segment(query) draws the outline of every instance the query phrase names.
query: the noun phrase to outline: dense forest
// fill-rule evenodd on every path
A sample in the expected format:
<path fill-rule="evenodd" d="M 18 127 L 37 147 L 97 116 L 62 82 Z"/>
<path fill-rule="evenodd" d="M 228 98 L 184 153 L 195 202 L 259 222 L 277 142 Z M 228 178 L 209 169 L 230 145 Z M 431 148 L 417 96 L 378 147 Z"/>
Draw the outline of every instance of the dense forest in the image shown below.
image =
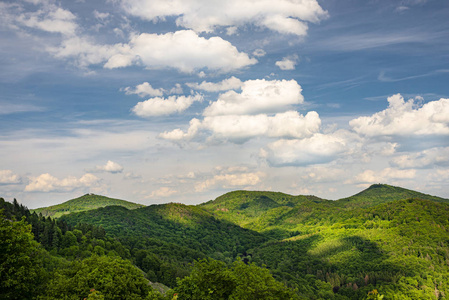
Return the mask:
<path fill-rule="evenodd" d="M 9 203 L 0 198 L 1 223 L 0 230 L 0 299 L 274 299 L 449 299 L 449 200 L 387 185 L 375 185 L 351 197 L 335 201 L 326 200 L 313 196 L 293 196 L 281 193 L 240 191 L 232 192 L 198 206 L 171 203 L 144 207 L 128 206 L 123 202 L 111 202 L 109 206 L 92 209 L 89 198 L 99 199 L 103 196 L 87 195 L 61 204 L 65 212 L 57 218 L 44 216 L 41 211 L 30 211 L 16 201 Z"/>

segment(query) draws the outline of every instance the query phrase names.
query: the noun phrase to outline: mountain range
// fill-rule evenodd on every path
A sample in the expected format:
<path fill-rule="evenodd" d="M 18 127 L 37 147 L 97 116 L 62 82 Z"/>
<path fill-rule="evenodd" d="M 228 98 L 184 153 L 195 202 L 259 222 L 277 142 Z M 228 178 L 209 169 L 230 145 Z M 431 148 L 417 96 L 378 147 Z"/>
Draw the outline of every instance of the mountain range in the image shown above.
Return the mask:
<path fill-rule="evenodd" d="M 58 217 L 57 221 L 70 227 L 86 224 L 100 228 L 96 232 L 102 232 L 113 241 L 118 241 L 125 249 L 122 256 L 130 258 L 136 266 L 143 270 L 149 279 L 173 288 L 179 283 L 176 279 L 186 277 L 191 271 L 190 263 L 202 259 L 209 258 L 230 264 L 237 259 L 267 268 L 276 280 L 295 290 L 300 299 L 377 299 L 367 297 L 376 290 L 387 299 L 445 299 L 449 294 L 449 200 L 398 187 L 382 184 L 375 184 L 353 196 L 335 201 L 312 196 L 294 196 L 277 192 L 247 191 L 236 191 L 225 194 L 215 199 L 196 206 L 174 203 L 146 206 L 95 195 L 86 195 L 53 207 L 39 209 L 34 212 Z M 100 243 L 101 249 L 96 248 L 101 254 L 113 250 L 107 243 Z"/>

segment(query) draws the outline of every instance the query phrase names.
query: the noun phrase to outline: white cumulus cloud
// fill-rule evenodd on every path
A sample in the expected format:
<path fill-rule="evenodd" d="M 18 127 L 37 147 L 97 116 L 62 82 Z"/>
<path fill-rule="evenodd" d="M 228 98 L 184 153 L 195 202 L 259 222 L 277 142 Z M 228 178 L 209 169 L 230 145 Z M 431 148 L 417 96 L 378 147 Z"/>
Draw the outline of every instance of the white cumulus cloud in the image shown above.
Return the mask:
<path fill-rule="evenodd" d="M 327 12 L 322 9 L 316 0 L 304 0 L 300 1 L 280 0 L 275 1 L 265 0 L 260 1 L 244 0 L 210 1 L 192 0 L 193 1 L 173 0 L 157 0 L 153 1 L 137 0 L 121 0 L 122 7 L 128 13 L 146 20 L 156 21 L 163 20 L 167 17 L 172 16 L 177 17 L 176 22 L 178 26 L 192 29 L 198 32 L 211 32 L 217 27 L 231 27 L 231 34 L 236 30 L 234 28 L 249 24 L 268 28 L 275 31 L 286 34 L 293 34 L 301 36 L 307 34 L 307 26 L 304 22 L 317 22 L 327 17 Z"/>
<path fill-rule="evenodd" d="M 118 54 L 123 45 L 101 45 L 87 37 L 73 37 L 64 39 L 60 45 L 56 47 L 50 47 L 46 50 L 59 59 L 74 59 L 74 64 L 81 68 L 86 68 L 90 66 L 103 63 L 113 56 Z M 132 57 L 126 58 L 127 62 L 122 62 L 123 65 L 132 64 Z M 127 60 L 131 58 L 131 62 Z"/>
<path fill-rule="evenodd" d="M 78 27 L 77 23 L 75 22 L 76 16 L 69 11 L 55 5 L 45 5 L 40 9 L 34 12 L 23 13 L 16 17 L 15 20 L 18 23 L 27 27 L 33 28 L 48 32 L 56 33 L 60 33 L 64 35 L 74 35 Z"/>
<path fill-rule="evenodd" d="M 86 36 L 71 36 L 64 39 L 59 46 L 46 48 L 49 52 L 59 59 L 73 59 L 78 67 L 85 68 L 92 65 L 103 64 L 104 68 L 111 69 L 122 68 L 137 65 L 150 69 L 161 69 L 172 68 L 185 73 L 190 73 L 202 69 L 207 69 L 214 72 L 226 72 L 233 71 L 256 64 L 258 60 L 249 57 L 246 53 L 240 52 L 229 42 L 219 37 L 204 38 L 199 36 L 190 29 L 162 34 L 156 34 L 142 33 L 131 37 L 128 43 L 106 44 L 100 44 Z"/>
<path fill-rule="evenodd" d="M 272 80 L 258 79 L 245 81 L 242 86 L 242 92 L 238 93 L 234 91 L 229 91 L 220 95 L 217 101 L 213 102 L 204 110 L 203 115 L 208 116 L 233 115 L 239 115 L 265 113 L 273 113 L 287 110 L 290 106 L 303 103 L 304 99 L 301 93 L 302 89 L 300 85 L 294 80 Z"/>
<path fill-rule="evenodd" d="M 232 90 L 219 95 L 217 100 L 203 110 L 203 120 L 193 119 L 187 130 L 177 129 L 161 133 L 159 137 L 174 141 L 190 140 L 196 137 L 202 132 L 210 136 L 210 138 L 222 141 L 230 141 L 236 143 L 241 143 L 255 137 L 288 138 L 302 138 L 311 136 L 320 131 L 321 121 L 318 114 L 314 111 L 308 112 L 305 116 L 291 109 L 292 106 L 303 103 L 304 99 L 301 93 L 302 89 L 295 80 L 269 80 L 261 79 L 242 82 L 236 78 L 232 77 L 217 83 L 204 82 L 197 86 L 210 91 L 232 86 L 231 81 L 237 86 L 241 84 L 241 93 Z"/>
<path fill-rule="evenodd" d="M 346 150 L 346 141 L 337 135 L 326 135 L 319 133 L 317 133 L 308 138 L 290 140 L 282 139 L 269 144 L 265 148 L 261 150 L 260 156 L 265 159 L 270 165 L 275 167 L 290 166 L 302 166 L 326 163 L 336 159 L 337 156 Z"/>
<path fill-rule="evenodd" d="M 120 173 L 122 172 L 124 168 L 119 164 L 110 160 L 109 159 L 105 165 L 97 166 L 92 170 L 89 172 L 101 172 L 116 173 Z"/>
<path fill-rule="evenodd" d="M 436 166 L 449 165 L 449 147 L 442 148 L 441 147 L 428 149 L 417 153 L 406 154 L 396 157 L 391 160 L 391 165 L 402 168 L 428 168 Z"/>
<path fill-rule="evenodd" d="M 178 128 L 171 131 L 167 131 L 160 134 L 159 133 L 159 137 L 168 140 L 175 141 L 173 142 L 182 141 L 186 141 L 190 140 L 195 137 L 198 133 L 202 126 L 201 121 L 195 118 L 190 121 L 188 130 L 185 132 L 182 130 Z"/>
<path fill-rule="evenodd" d="M 200 181 L 195 184 L 195 192 L 202 192 L 211 188 L 217 187 L 224 188 L 244 188 L 254 186 L 260 183 L 266 174 L 262 172 L 251 172 L 245 167 L 235 167 L 223 168 L 219 167 L 214 170 L 218 173 L 212 174 L 206 180 Z"/>
<path fill-rule="evenodd" d="M 137 62 L 149 69 L 173 68 L 185 73 L 191 73 L 199 69 L 206 68 L 210 70 L 221 72 L 228 72 L 252 65 L 257 63 L 256 58 L 251 58 L 245 53 L 239 52 L 236 47 L 229 42 L 218 37 L 205 38 L 190 30 L 181 30 L 183 31 L 171 32 L 164 34 L 154 34 L 144 33 L 133 36 L 128 45 L 115 45 L 118 53 L 110 57 L 104 66 L 107 68 L 117 68 L 129 66 Z"/>
<path fill-rule="evenodd" d="M 100 180 L 99 178 L 92 174 L 88 173 L 79 178 L 72 176 L 63 179 L 59 179 L 47 173 L 39 175 L 40 176 L 31 178 L 30 182 L 25 188 L 25 192 L 67 192 L 72 191 L 79 188 L 85 188 L 98 187 Z"/>
<path fill-rule="evenodd" d="M 415 104 L 413 99 L 405 101 L 399 93 L 388 98 L 389 106 L 388 108 L 371 116 L 361 117 L 351 120 L 349 124 L 357 133 L 368 136 L 410 136 L 414 135 L 418 136 L 429 135 L 449 135 L 449 99 L 441 99 L 437 101 L 431 101 L 421 106 Z"/>
<path fill-rule="evenodd" d="M 146 82 L 143 83 L 138 85 L 134 88 L 131 87 L 127 87 L 123 89 L 127 95 L 136 94 L 141 97 L 152 96 L 150 97 L 162 96 L 165 90 L 161 89 L 154 89 L 151 85 L 150 83 Z"/>
<path fill-rule="evenodd" d="M 233 76 L 229 78 L 216 83 L 203 81 L 203 82 L 199 84 L 197 83 L 187 83 L 187 87 L 188 86 L 193 89 L 199 90 L 203 90 L 209 92 L 215 92 L 231 90 L 236 90 L 241 88 L 243 84 L 241 80 Z"/>
<path fill-rule="evenodd" d="M 269 116 L 264 114 L 254 115 L 230 115 L 206 117 L 201 121 L 193 118 L 188 129 L 185 133 L 180 129 L 176 129 L 172 131 L 160 134 L 161 138 L 175 141 L 191 139 L 197 135 L 200 130 L 206 131 L 211 133 L 213 138 L 221 140 L 228 140 L 234 142 L 243 142 L 255 137 L 264 136 L 276 138 L 299 138 L 308 137 L 319 131 L 321 122 L 318 114 L 313 111 L 308 113 L 304 116 L 295 111 L 288 111 L 284 113 L 279 113 L 273 116 Z"/>
<path fill-rule="evenodd" d="M 206 117 L 201 125 L 211 131 L 215 137 L 223 139 L 236 140 L 244 140 L 259 136 L 297 138 L 307 137 L 318 131 L 321 124 L 321 120 L 316 112 L 309 112 L 304 116 L 295 111 L 290 111 L 283 113 L 279 113 L 272 117 L 262 114 L 253 116 L 247 115 L 232 115 L 226 116 Z"/>
<path fill-rule="evenodd" d="M 167 98 L 155 97 L 142 102 L 140 102 L 132 108 L 132 112 L 141 117 L 147 117 L 167 115 L 183 112 L 188 108 L 196 101 L 203 101 L 203 96 L 199 94 L 188 96 L 171 96 Z"/>
<path fill-rule="evenodd" d="M 282 70 L 294 70 L 297 63 L 298 57 L 298 56 L 294 55 L 296 56 L 291 56 L 285 57 L 280 61 L 276 61 L 275 65 L 279 67 Z"/>
<path fill-rule="evenodd" d="M 147 198 L 162 198 L 169 197 L 177 193 L 177 191 L 172 189 L 168 187 L 162 187 L 157 190 L 153 191 Z"/>
<path fill-rule="evenodd" d="M 169 94 L 182 94 L 183 92 L 183 90 L 181 84 L 177 83 L 176 83 L 174 87 L 170 89 Z"/>
<path fill-rule="evenodd" d="M 0 170 L 0 185 L 15 184 L 21 183 L 21 178 L 20 176 L 15 174 L 10 170 Z"/>

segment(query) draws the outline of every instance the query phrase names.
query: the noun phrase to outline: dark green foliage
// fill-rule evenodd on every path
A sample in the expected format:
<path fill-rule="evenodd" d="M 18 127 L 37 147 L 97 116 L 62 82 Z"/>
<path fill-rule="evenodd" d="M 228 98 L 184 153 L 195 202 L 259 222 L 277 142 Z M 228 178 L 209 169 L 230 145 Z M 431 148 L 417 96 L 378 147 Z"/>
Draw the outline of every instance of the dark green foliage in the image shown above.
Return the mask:
<path fill-rule="evenodd" d="M 128 261 L 118 258 L 113 258 L 105 256 L 93 256 L 81 261 L 74 261 L 68 267 L 57 270 L 53 275 L 51 280 L 47 286 L 45 296 L 41 299 L 82 299 L 90 295 L 93 299 L 92 290 L 99 291 L 95 295 L 99 298 L 99 292 L 106 299 L 115 299 L 119 300 L 130 299 L 146 299 L 151 289 L 141 272 L 137 269 Z"/>
<path fill-rule="evenodd" d="M 337 296 L 343 299 L 361 299 L 376 287 L 386 298 L 411 299 L 430 299 L 435 293 L 448 295 L 449 289 L 449 254 L 448 250 L 449 238 L 449 205 L 423 200 L 412 199 L 391 202 L 346 214 L 334 213 L 331 223 L 329 218 L 317 222 L 312 226 L 308 224 L 297 224 L 295 229 L 304 233 L 286 240 L 268 243 L 261 247 L 254 249 L 252 259 L 256 264 L 266 264 L 276 278 L 298 288 L 300 293 L 310 299 L 332 299 Z M 330 294 L 333 288 L 339 288 L 335 295 Z M 327 290 L 328 295 L 320 295 Z"/>
<path fill-rule="evenodd" d="M 23 216 L 30 225 L 35 240 L 41 244 L 47 250 L 71 260 L 89 257 L 95 253 L 115 256 L 119 256 L 123 258 L 130 258 L 130 252 L 118 241 L 112 238 L 107 237 L 104 228 L 90 224 L 80 223 L 73 227 L 68 225 L 65 221 L 52 219 L 49 217 L 38 216 L 35 212 L 31 214 L 27 208 L 15 203 L 13 204 L 6 202 L 0 197 L 0 209 L 4 209 L 10 220 L 15 220 Z"/>
<path fill-rule="evenodd" d="M 44 272 L 42 260 L 40 258 L 41 250 L 38 243 L 33 240 L 33 236 L 31 232 L 31 226 L 26 224 L 24 220 L 17 222 L 5 219 L 0 208 L 0 299 L 31 299 L 32 292 L 39 288 L 43 278 Z"/>
<path fill-rule="evenodd" d="M 155 255 L 160 262 L 151 268 L 143 266 L 143 260 L 137 259 L 136 264 L 144 270 L 153 280 L 155 279 L 171 287 L 175 286 L 177 277 L 183 277 L 188 274 L 188 264 L 197 259 L 208 257 L 224 260 L 230 263 L 241 253 L 266 241 L 261 234 L 240 227 L 232 223 L 215 218 L 212 214 L 198 207 L 172 203 L 161 205 L 154 205 L 133 210 L 128 210 L 122 207 L 112 206 L 65 216 L 60 219 L 70 225 L 86 222 L 102 226 L 111 237 L 117 238 L 130 249 L 139 250 L 146 250 Z"/>
<path fill-rule="evenodd" d="M 233 273 L 227 267 L 225 263 L 213 260 L 196 261 L 191 275 L 179 281 L 176 290 L 178 292 L 181 299 L 202 299 L 206 300 L 208 299 L 213 300 L 228 299 L 235 289 L 237 285 L 236 279 Z"/>
<path fill-rule="evenodd" d="M 268 238 L 272 237 L 277 239 L 281 237 L 283 238 L 287 237 L 291 234 L 279 227 L 280 222 L 290 222 L 285 220 L 289 215 L 293 215 L 298 210 L 302 211 L 309 206 L 314 208 L 323 207 L 329 207 L 333 208 L 335 204 L 334 201 L 325 200 L 314 196 L 293 196 L 276 192 L 262 192 L 240 191 L 231 192 L 219 197 L 215 201 L 210 201 L 199 206 L 214 214 L 216 217 L 230 221 L 243 227 L 264 233 Z"/>
<path fill-rule="evenodd" d="M 114 206 L 120 206 L 124 207 L 128 209 L 135 209 L 144 206 L 142 205 L 122 200 L 110 198 L 103 196 L 91 194 L 86 194 L 84 196 L 67 201 L 61 204 L 57 205 L 31 210 L 37 214 L 41 214 L 46 217 L 58 218 L 66 214 L 90 210 L 96 209 L 101 207 Z"/>
<path fill-rule="evenodd" d="M 25 207 L 18 205 L 16 201 L 12 204 L 7 202 L 0 198 L 0 211 L 7 211 L 8 219 L 0 213 L 0 299 L 82 299 L 80 295 L 87 296 L 86 290 L 90 285 L 100 288 L 106 292 L 93 294 L 98 299 L 102 295 L 107 295 L 106 299 L 146 299 L 151 288 L 148 287 L 148 281 L 144 278 L 144 274 L 130 263 L 117 256 L 130 257 L 130 252 L 119 241 L 105 237 L 104 229 L 93 225 L 79 224 L 72 232 L 65 222 L 30 214 Z M 113 298 L 107 296 L 109 290 L 125 297 Z M 37 239 L 32 232 L 39 234 L 40 244 L 32 239 Z M 58 255 L 74 261 L 72 263 L 53 255 Z M 64 286 L 66 283 L 74 287 L 71 291 Z M 136 294 L 131 288 L 136 286 L 140 294 Z M 19 222 L 15 220 L 23 214 L 23 220 Z M 32 224 L 28 225 L 25 221 L 27 217 Z M 43 242 L 49 251 L 51 250 L 51 254 L 44 249 Z M 106 255 L 101 257 L 93 256 L 93 254 Z M 108 277 L 100 277 L 100 273 Z M 100 282 L 95 283 L 96 277 Z M 157 299 L 156 295 L 150 299 Z M 63 235 L 61 228 L 65 231 Z"/>
<path fill-rule="evenodd" d="M 268 270 L 258 267 L 253 264 L 246 265 L 241 261 L 233 262 L 232 267 L 228 267 L 222 262 L 209 259 L 195 262 L 191 275 L 178 281 L 178 285 L 175 290 L 178 294 L 180 299 L 217 300 L 233 299 L 237 300 L 268 299 L 278 300 L 287 299 L 299 299 L 297 295 L 291 290 L 287 288 L 281 283 L 275 281 Z"/>

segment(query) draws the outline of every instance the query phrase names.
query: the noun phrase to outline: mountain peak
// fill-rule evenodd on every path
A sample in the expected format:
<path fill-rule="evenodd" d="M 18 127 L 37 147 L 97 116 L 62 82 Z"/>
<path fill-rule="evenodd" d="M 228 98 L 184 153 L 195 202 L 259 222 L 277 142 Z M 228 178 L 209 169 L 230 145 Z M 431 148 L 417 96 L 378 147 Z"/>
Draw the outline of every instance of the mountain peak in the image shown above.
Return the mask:
<path fill-rule="evenodd" d="M 345 198 L 335 201 L 339 204 L 345 206 L 368 207 L 388 202 L 412 198 L 419 199 L 436 201 L 437 202 L 444 202 L 448 203 L 449 199 L 445 199 L 400 187 L 390 185 L 386 184 L 382 184 L 378 183 L 372 185 L 366 189 L 350 197 Z"/>
<path fill-rule="evenodd" d="M 50 216 L 56 218 L 66 214 L 77 212 L 86 211 L 108 206 L 120 206 L 124 207 L 128 209 L 133 209 L 138 208 L 143 206 L 143 205 L 123 200 L 111 198 L 104 196 L 98 195 L 91 193 L 89 193 L 77 198 L 72 199 L 60 204 L 47 207 L 39 208 L 32 210 L 38 214 L 40 213 L 44 216 Z"/>

